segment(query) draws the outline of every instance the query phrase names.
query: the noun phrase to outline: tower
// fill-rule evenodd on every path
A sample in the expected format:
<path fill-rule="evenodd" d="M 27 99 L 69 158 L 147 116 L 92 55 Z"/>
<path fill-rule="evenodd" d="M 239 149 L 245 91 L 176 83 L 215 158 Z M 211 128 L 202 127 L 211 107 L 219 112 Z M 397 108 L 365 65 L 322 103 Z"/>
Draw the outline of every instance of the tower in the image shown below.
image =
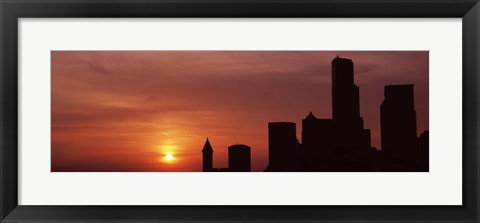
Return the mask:
<path fill-rule="evenodd" d="M 332 109 L 333 119 L 338 123 L 343 125 L 352 126 L 355 124 L 358 125 L 360 120 L 359 105 L 359 88 L 354 83 L 354 66 L 352 60 L 344 58 L 340 58 L 338 56 L 332 60 Z"/>
<path fill-rule="evenodd" d="M 203 172 L 211 172 L 213 169 L 213 150 L 208 138 L 207 138 L 203 148 L 202 150 L 203 158 Z"/>
<path fill-rule="evenodd" d="M 416 123 L 416 112 L 414 108 L 414 87 L 413 83 L 408 85 L 391 85 L 385 86 L 384 96 L 385 98 L 381 106 L 381 139 L 382 151 L 391 158 L 404 163 L 406 162 L 411 163 L 413 158 L 417 155 L 415 150 L 417 138 Z"/>
<path fill-rule="evenodd" d="M 359 147 L 366 148 L 370 148 L 370 131 L 364 128 L 363 123 L 363 119 L 360 115 L 359 87 L 354 82 L 354 64 L 351 59 L 343 58 L 337 56 L 337 57 L 332 60 L 332 112 L 337 134 L 336 145 L 343 148 L 354 148 Z"/>
<path fill-rule="evenodd" d="M 251 148 L 248 146 L 240 144 L 236 144 L 238 145 L 233 145 L 228 147 L 228 153 L 229 171 L 234 172 L 250 172 L 251 170 Z"/>

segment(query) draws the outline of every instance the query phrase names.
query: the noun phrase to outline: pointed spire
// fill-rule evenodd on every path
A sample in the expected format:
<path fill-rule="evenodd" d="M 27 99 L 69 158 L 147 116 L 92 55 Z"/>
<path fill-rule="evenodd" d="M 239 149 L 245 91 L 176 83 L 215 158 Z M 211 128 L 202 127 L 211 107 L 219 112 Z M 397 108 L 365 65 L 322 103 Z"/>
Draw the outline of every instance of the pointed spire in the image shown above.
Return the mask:
<path fill-rule="evenodd" d="M 213 152 L 213 150 L 208 138 L 207 136 L 207 138 L 203 148 L 202 152 Z"/>
<path fill-rule="evenodd" d="M 312 114 L 314 113 L 310 112 L 305 119 L 306 120 L 316 120 L 317 118 Z"/>

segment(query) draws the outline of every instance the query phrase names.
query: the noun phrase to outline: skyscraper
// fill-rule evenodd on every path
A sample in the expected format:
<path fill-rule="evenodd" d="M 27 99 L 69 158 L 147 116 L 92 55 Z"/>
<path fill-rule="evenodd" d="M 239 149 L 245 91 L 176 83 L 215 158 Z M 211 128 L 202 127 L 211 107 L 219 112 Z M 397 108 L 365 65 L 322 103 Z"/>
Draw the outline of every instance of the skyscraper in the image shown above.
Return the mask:
<path fill-rule="evenodd" d="M 370 131 L 363 129 L 363 119 L 360 115 L 359 87 L 354 82 L 354 65 L 351 59 L 342 58 L 338 56 L 332 60 L 332 113 L 337 133 L 336 146 L 342 148 L 349 148 L 351 149 L 360 147 L 365 148 L 370 148 Z"/>
<path fill-rule="evenodd" d="M 358 123 L 360 118 L 359 107 L 359 88 L 354 83 L 354 66 L 352 60 L 344 58 L 340 58 L 338 56 L 332 60 L 332 109 L 333 119 L 339 124 L 351 126 Z"/>
<path fill-rule="evenodd" d="M 391 85 L 385 86 L 385 90 L 384 95 L 385 99 L 381 105 L 381 139 L 382 151 L 393 160 L 404 163 L 411 163 L 418 154 L 415 150 L 417 147 L 416 143 L 417 139 L 416 112 L 414 108 L 414 85 L 411 84 L 407 85 Z"/>

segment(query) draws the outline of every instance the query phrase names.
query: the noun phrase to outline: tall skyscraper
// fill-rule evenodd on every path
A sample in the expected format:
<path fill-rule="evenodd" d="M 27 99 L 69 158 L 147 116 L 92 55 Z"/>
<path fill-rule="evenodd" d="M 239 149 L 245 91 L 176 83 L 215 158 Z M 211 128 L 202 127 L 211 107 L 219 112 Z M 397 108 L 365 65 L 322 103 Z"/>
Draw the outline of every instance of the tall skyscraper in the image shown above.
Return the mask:
<path fill-rule="evenodd" d="M 381 105 L 381 139 L 382 151 L 392 159 L 402 162 L 413 162 L 414 158 L 418 156 L 415 150 L 417 147 L 416 143 L 417 139 L 416 112 L 414 108 L 414 85 L 410 84 L 408 85 L 391 85 L 385 86 L 385 90 L 384 95 L 385 99 Z"/>
<path fill-rule="evenodd" d="M 359 88 L 354 83 L 354 66 L 352 60 L 344 58 L 340 58 L 338 56 L 332 60 L 332 109 L 333 119 L 338 123 L 344 125 L 351 126 L 358 123 L 360 118 L 359 106 Z"/>
<path fill-rule="evenodd" d="M 229 171 L 232 172 L 250 172 L 251 170 L 251 148 L 248 146 L 240 144 L 236 144 L 238 145 L 233 145 L 228 147 L 228 153 Z"/>
<path fill-rule="evenodd" d="M 354 82 L 354 65 L 351 59 L 342 58 L 338 56 L 332 60 L 332 108 L 333 120 L 335 124 L 337 135 L 336 143 L 338 147 L 351 149 L 361 147 L 370 148 L 370 131 L 363 129 L 363 119 L 360 115 L 359 87 Z"/>
<path fill-rule="evenodd" d="M 203 160 L 203 172 L 209 172 L 213 171 L 213 150 L 208 138 L 207 138 L 203 148 L 202 150 Z"/>
<path fill-rule="evenodd" d="M 299 160 L 299 156 L 298 149 L 299 145 L 298 141 L 296 137 L 296 124 L 289 122 L 272 122 L 268 124 L 269 161 L 269 165 L 265 171 L 296 171 L 298 168 Z"/>

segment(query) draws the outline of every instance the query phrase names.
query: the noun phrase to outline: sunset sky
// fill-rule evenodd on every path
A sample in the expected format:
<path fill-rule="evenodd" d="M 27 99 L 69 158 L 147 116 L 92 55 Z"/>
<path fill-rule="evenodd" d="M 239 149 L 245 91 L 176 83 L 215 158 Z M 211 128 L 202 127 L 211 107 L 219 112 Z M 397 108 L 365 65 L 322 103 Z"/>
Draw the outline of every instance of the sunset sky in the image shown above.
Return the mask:
<path fill-rule="evenodd" d="M 52 89 L 52 171 L 103 171 L 202 171 L 201 151 L 208 136 L 214 151 L 214 167 L 227 167 L 227 147 L 237 143 L 249 145 L 252 149 L 252 171 L 263 171 L 268 164 L 268 122 L 280 121 L 297 122 L 297 137 L 300 141 L 301 121 L 311 111 L 318 118 L 331 118 L 331 61 L 337 55 L 352 59 L 355 66 L 355 81 L 360 89 L 360 110 L 367 129 L 371 129 L 372 145 L 380 149 L 380 105 L 383 100 L 384 86 L 390 84 L 415 84 L 415 107 L 417 114 L 417 135 L 428 129 L 428 68 L 429 60 L 427 51 L 389 51 L 377 52 L 363 51 L 349 52 L 327 51 L 51 51 Z M 166 159 L 166 154 L 172 154 L 172 160 Z"/>

